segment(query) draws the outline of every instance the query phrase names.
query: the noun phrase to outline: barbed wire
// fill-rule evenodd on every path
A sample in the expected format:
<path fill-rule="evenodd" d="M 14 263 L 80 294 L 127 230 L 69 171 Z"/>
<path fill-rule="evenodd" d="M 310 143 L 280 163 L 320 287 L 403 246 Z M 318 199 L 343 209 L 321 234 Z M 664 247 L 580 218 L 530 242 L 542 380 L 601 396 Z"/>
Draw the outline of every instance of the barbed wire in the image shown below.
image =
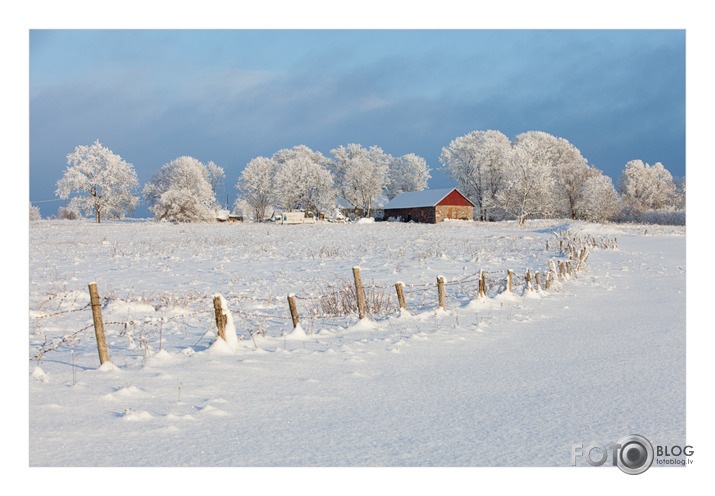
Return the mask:
<path fill-rule="evenodd" d="M 474 291 L 482 278 L 488 286 L 500 290 L 508 283 L 505 274 L 511 273 L 511 281 L 513 285 L 529 287 L 531 281 L 526 275 L 503 270 L 485 271 L 481 270 L 449 281 L 445 280 L 443 285 L 455 288 L 454 292 L 457 298 Z M 341 311 L 333 312 L 319 311 L 321 303 L 336 295 L 347 296 L 354 295 L 354 289 L 347 278 L 342 286 L 332 285 L 323 286 L 333 293 L 310 296 L 291 295 L 296 299 L 305 302 L 319 302 L 312 307 L 305 308 L 306 312 L 300 316 L 300 320 L 334 320 L 356 315 L 357 309 L 343 307 Z M 179 295 L 163 293 L 156 297 L 121 298 L 112 296 L 105 296 L 100 300 L 104 309 L 111 303 L 120 301 L 131 304 L 141 302 L 152 305 L 157 312 L 164 308 L 188 307 L 191 302 L 212 300 L 217 294 L 197 294 Z M 555 234 L 557 238 L 568 240 L 568 244 L 559 249 L 562 260 L 558 263 L 579 264 L 568 271 L 579 270 L 588 258 L 587 247 L 607 248 L 617 248 L 617 240 L 597 240 L 592 237 L 584 239 L 569 237 L 564 233 Z M 135 326 L 158 326 L 171 321 L 216 313 L 214 307 L 185 313 L 148 317 L 123 321 L 105 321 L 104 326 L 123 326 L 125 330 Z M 247 322 L 262 320 L 286 322 L 292 320 L 291 316 L 283 314 L 273 314 L 233 308 L 230 312 Z M 92 327 L 92 322 L 78 331 L 65 335 L 58 341 L 45 342 L 31 359 L 40 360 L 46 353 L 59 349 L 64 344 L 72 342 L 83 332 Z M 289 295 L 279 295 L 268 297 L 240 294 L 229 294 L 223 297 L 228 301 L 251 301 L 271 304 L 276 311 L 279 300 Z M 87 310 L 92 306 L 90 302 L 82 307 L 40 315 L 36 309 L 30 316 L 32 320 L 52 319 Z M 407 296 L 432 291 L 438 286 L 435 282 L 406 284 L 402 282 L 403 291 Z M 377 317 L 387 313 L 387 309 L 393 307 L 395 294 L 377 294 L 379 300 L 377 312 L 368 310 L 369 315 Z M 371 292 L 378 290 L 384 292 L 395 288 L 395 285 L 382 285 L 373 283 L 363 284 L 363 290 Z M 553 273 L 558 278 L 558 270 L 552 257 L 546 270 L 533 272 L 532 276 Z M 424 299 L 416 308 L 420 310 L 436 305 L 424 304 Z M 53 295 L 47 300 L 39 304 L 39 308 L 47 302 L 56 300 L 59 295 Z M 60 306 L 69 295 L 62 295 Z M 211 329 L 210 326 L 199 340 Z M 577 242 L 580 249 L 576 249 Z"/>
<path fill-rule="evenodd" d="M 505 271 L 482 271 L 473 273 L 456 280 L 445 281 L 445 286 L 465 285 L 478 282 L 481 275 L 505 274 Z M 247 300 L 268 303 L 276 303 L 282 299 L 282 295 L 269 298 L 264 298 L 252 296 L 230 294 L 223 297 L 228 301 L 237 300 Z M 43 315 L 30 315 L 31 320 L 49 319 L 86 310 L 92 306 L 90 302 L 82 307 Z M 101 300 L 105 308 L 110 303 L 120 301 L 126 303 L 149 303 L 157 300 L 144 297 L 135 299 L 104 296 Z M 435 287 L 436 283 L 406 284 L 402 283 L 406 294 L 410 294 L 428 291 Z M 171 316 L 164 316 L 158 317 L 166 321 L 191 317 L 212 312 L 214 310 L 205 310 Z M 193 296 L 178 297 L 177 300 L 184 301 L 208 301 L 213 299 L 213 295 L 191 295 Z M 274 315 L 264 314 L 257 312 L 249 312 L 237 310 L 236 312 L 246 316 L 258 318 L 273 318 L 288 319 L 288 317 L 278 317 Z M 365 284 L 362 289 L 367 290 L 378 289 L 385 290 L 394 289 L 394 285 Z M 308 301 L 318 301 L 329 296 L 324 294 L 315 296 L 305 296 L 293 295 L 297 300 Z M 118 322 L 104 322 L 108 325 L 122 325 L 126 323 L 137 324 L 137 320 Z M 327 285 L 326 287 L 340 293 L 345 290 L 335 285 Z M 513 281 L 526 280 L 525 276 L 513 275 Z M 494 283 L 500 280 L 488 277 L 487 281 Z"/>
<path fill-rule="evenodd" d="M 93 327 L 93 323 L 92 323 L 79 330 L 67 335 L 63 336 L 61 340 L 56 343 L 52 341 L 48 344 L 46 340 L 34 356 L 29 359 L 31 360 L 41 360 L 42 357 L 49 352 L 59 349 L 62 345 L 71 341 L 73 342 L 78 335 L 90 328 Z"/>
<path fill-rule="evenodd" d="M 88 304 L 81 308 L 57 312 L 50 314 L 42 315 L 38 316 L 32 315 L 30 317 L 35 320 L 50 318 L 60 315 L 62 315 L 81 311 L 86 309 L 90 307 L 92 303 L 88 303 Z"/>

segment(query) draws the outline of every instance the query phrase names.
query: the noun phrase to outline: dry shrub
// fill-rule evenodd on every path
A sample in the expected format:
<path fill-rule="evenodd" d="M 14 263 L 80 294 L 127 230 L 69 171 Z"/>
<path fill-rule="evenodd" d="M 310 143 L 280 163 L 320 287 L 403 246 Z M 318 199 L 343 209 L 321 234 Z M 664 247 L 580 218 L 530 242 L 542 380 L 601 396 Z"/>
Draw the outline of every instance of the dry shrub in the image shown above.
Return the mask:
<path fill-rule="evenodd" d="M 344 316 L 358 313 L 356 293 L 354 281 L 342 279 L 327 287 L 327 291 L 313 301 L 309 309 L 309 313 L 314 316 Z M 373 317 L 383 316 L 394 309 L 395 304 L 392 300 L 392 294 L 385 288 L 371 284 L 363 286 L 364 297 L 367 314 Z"/>

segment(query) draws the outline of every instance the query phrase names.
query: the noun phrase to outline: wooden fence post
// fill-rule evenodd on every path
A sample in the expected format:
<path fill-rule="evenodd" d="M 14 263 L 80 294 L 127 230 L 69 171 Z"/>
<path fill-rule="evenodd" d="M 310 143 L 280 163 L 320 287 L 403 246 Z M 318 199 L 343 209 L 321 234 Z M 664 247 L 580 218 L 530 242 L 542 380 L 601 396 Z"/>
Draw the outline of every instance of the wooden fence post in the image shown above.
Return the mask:
<path fill-rule="evenodd" d="M 215 314 L 215 318 L 217 329 L 217 333 L 219 338 L 226 342 L 226 336 L 225 329 L 227 322 L 227 317 L 228 316 L 224 315 L 220 296 L 214 296 L 213 302 L 214 306 Z"/>
<path fill-rule="evenodd" d="M 483 270 L 480 270 L 479 285 L 479 297 L 484 298 L 485 298 L 487 293 L 486 286 L 485 274 L 484 274 Z"/>
<path fill-rule="evenodd" d="M 527 290 L 534 291 L 534 288 L 532 282 L 531 274 L 529 269 L 527 269 L 525 274 Z"/>
<path fill-rule="evenodd" d="M 580 271 L 583 264 L 584 258 L 587 252 L 587 248 L 585 246 L 581 251 L 579 255 L 579 259 L 577 267 L 576 266 L 576 271 Z"/>
<path fill-rule="evenodd" d="M 507 288 L 508 292 L 512 293 L 512 289 L 513 271 L 510 269 L 509 269 L 507 275 Z"/>
<path fill-rule="evenodd" d="M 555 262 L 552 258 L 549 261 L 549 265 L 550 273 L 552 277 L 553 280 L 554 278 L 558 280 L 558 274 Z M 548 288 L 548 282 L 547 284 L 547 290 Z"/>
<path fill-rule="evenodd" d="M 294 329 L 297 327 L 299 323 L 299 319 L 295 302 L 295 299 L 293 294 L 289 294 L 287 298 L 288 300 L 289 307 L 294 328 Z"/>
<path fill-rule="evenodd" d="M 101 310 L 101 304 L 96 283 L 93 282 L 89 284 L 89 288 L 95 333 L 100 362 L 100 366 L 109 360 L 104 331 Z"/>
<path fill-rule="evenodd" d="M 551 286 L 553 277 L 553 272 L 551 271 L 550 270 L 547 274 L 547 276 L 545 286 L 546 289 L 549 290 Z"/>
<path fill-rule="evenodd" d="M 537 290 L 541 291 L 541 287 L 540 276 L 539 271 L 535 272 L 534 277 L 536 285 Z"/>
<path fill-rule="evenodd" d="M 439 306 L 442 310 L 446 310 L 445 293 L 445 289 L 444 285 L 445 283 L 444 276 L 438 276 L 437 279 L 438 288 Z"/>
<path fill-rule="evenodd" d="M 366 314 L 364 296 L 359 267 L 353 267 L 353 272 L 355 284 L 357 301 L 359 313 L 359 317 L 361 320 L 365 318 Z"/>
<path fill-rule="evenodd" d="M 406 304 L 404 294 L 404 283 L 402 282 L 397 282 L 395 285 L 398 300 L 399 308 L 402 310 L 406 310 Z"/>

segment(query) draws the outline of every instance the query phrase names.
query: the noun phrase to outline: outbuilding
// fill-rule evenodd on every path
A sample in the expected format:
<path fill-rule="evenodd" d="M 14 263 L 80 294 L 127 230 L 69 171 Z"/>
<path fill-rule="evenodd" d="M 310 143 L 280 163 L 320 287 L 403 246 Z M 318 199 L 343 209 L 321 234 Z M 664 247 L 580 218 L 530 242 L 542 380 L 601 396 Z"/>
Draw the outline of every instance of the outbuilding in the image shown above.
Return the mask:
<path fill-rule="evenodd" d="M 445 189 L 427 190 L 415 192 L 408 192 L 399 194 L 383 207 L 385 219 L 397 219 L 407 222 L 437 223 L 448 219 L 473 220 L 473 210 L 475 206 L 469 199 L 455 188 Z"/>

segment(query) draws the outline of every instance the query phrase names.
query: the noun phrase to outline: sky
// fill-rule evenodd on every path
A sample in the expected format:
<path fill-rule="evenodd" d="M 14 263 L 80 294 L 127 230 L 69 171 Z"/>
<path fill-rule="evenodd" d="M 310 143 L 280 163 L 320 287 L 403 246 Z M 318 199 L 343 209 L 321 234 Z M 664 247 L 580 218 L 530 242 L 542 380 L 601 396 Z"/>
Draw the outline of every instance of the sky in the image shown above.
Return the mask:
<path fill-rule="evenodd" d="M 63 205 L 54 192 L 67 164 L 66 156 L 78 145 L 88 145 L 97 140 L 134 166 L 142 187 L 162 165 L 186 154 L 204 162 L 212 161 L 226 170 L 225 192 L 219 200 L 232 205 L 236 197 L 235 185 L 244 166 L 255 156 L 269 156 L 281 149 L 303 144 L 330 157 L 330 150 L 349 143 L 380 147 L 393 156 L 414 153 L 425 158 L 431 169 L 430 189 L 456 185 L 440 170 L 439 153 L 454 139 L 475 130 L 497 129 L 511 139 L 528 130 L 544 131 L 570 141 L 590 163 L 616 180 L 628 161 L 661 162 L 676 178 L 685 176 L 686 114 L 686 30 L 473 30 L 469 29 L 391 30 L 118 30 L 29 30 L 29 91 L 30 199 L 47 217 Z M 149 217 L 146 206 L 140 205 L 134 217 Z"/>

